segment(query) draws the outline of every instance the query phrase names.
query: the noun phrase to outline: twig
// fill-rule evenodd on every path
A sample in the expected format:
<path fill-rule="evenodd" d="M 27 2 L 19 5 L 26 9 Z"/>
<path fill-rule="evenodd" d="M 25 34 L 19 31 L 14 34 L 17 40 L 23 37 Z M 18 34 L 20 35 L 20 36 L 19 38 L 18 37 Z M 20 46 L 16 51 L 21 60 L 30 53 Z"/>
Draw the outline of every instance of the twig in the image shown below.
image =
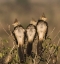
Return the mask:
<path fill-rule="evenodd" d="M 52 54 L 50 54 L 48 58 L 50 60 L 47 60 L 47 64 L 49 64 L 49 63 L 51 60 L 51 58 L 56 50 L 57 49 L 55 49 Z M 60 41 L 60 37 L 57 44 L 58 47 Z"/>
<path fill-rule="evenodd" d="M 10 53 L 14 50 L 15 46 L 15 44 L 10 51 L 9 53 Z"/>
<path fill-rule="evenodd" d="M 1 22 L 0 21 L 0 26 L 1 26 L 8 36 L 10 36 L 6 30 L 3 26 Z"/>
<path fill-rule="evenodd" d="M 55 37 L 54 37 L 52 41 L 54 41 L 56 37 L 57 37 L 60 32 L 60 30 L 59 30 Z"/>
<path fill-rule="evenodd" d="M 57 44 L 58 47 L 60 41 L 60 37 Z"/>
<path fill-rule="evenodd" d="M 1 22 L 0 21 L 0 25 L 8 36 L 13 40 L 11 36 L 10 35 L 3 26 Z"/>
<path fill-rule="evenodd" d="M 5 58 L 10 60 L 7 60 L 7 62 L 4 60 L 4 63 L 7 63 L 10 61 L 11 57 L 10 56 L 12 55 L 10 55 L 13 50 L 14 50 L 15 46 L 14 42 L 12 38 L 12 36 L 10 36 L 10 35 L 3 26 L 1 22 L 0 23 L 0 24 L 3 29 L 7 35 L 11 38 L 13 42 L 13 46 L 8 55 L 8 56 Z M 11 34 L 11 31 L 10 32 Z"/>
<path fill-rule="evenodd" d="M 54 27 L 50 34 L 49 35 L 49 36 L 54 32 L 55 28 L 56 27 Z"/>

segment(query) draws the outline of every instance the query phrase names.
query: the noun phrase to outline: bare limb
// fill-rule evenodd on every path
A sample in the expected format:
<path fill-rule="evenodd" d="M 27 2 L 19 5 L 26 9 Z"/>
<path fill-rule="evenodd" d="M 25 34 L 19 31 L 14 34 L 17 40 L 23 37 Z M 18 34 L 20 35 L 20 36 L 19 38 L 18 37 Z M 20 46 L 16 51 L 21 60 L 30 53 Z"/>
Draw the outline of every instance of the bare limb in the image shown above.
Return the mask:
<path fill-rule="evenodd" d="M 50 37 L 52 33 L 53 33 L 55 29 L 55 26 L 49 35 Z"/>

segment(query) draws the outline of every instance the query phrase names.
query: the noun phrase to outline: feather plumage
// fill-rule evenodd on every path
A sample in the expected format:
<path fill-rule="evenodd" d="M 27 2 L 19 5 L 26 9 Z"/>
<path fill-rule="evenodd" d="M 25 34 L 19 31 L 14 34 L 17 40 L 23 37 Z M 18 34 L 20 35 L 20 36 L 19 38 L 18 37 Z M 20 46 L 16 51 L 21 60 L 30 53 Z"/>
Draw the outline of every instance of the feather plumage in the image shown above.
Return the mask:
<path fill-rule="evenodd" d="M 27 49 L 26 52 L 27 50 L 27 55 L 30 56 L 31 55 L 33 42 L 36 35 L 36 28 L 33 24 L 29 24 L 27 27 L 26 32 L 28 44 L 27 42 Z"/>
<path fill-rule="evenodd" d="M 20 23 L 20 25 L 17 23 L 14 24 L 14 28 L 13 32 L 12 32 L 15 39 L 16 43 L 18 46 L 18 53 L 20 60 L 21 63 L 24 63 L 25 62 L 24 57 L 24 47 L 23 47 L 25 43 L 25 30 L 21 25 Z M 16 24 L 16 25 L 15 26 L 15 24 Z"/>
<path fill-rule="evenodd" d="M 44 40 L 45 39 L 46 39 L 48 31 L 48 23 L 46 21 L 42 20 L 38 20 L 37 25 L 37 29 L 38 39 L 37 50 L 37 54 L 41 56 L 42 52 L 41 52 L 43 48 L 42 45 L 42 44 Z"/>

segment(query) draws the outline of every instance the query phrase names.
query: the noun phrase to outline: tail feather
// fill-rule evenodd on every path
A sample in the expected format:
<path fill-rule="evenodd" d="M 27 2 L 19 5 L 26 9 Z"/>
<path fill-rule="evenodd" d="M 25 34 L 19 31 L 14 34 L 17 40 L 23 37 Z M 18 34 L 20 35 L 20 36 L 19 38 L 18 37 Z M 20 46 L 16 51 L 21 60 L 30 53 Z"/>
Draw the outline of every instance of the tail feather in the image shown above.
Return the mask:
<path fill-rule="evenodd" d="M 27 55 L 30 56 L 32 51 L 32 43 L 29 42 L 27 45 L 27 49 L 26 52 L 27 50 Z"/>
<path fill-rule="evenodd" d="M 23 46 L 19 46 L 18 49 L 18 53 L 20 60 L 21 63 L 24 63 L 24 50 Z"/>
<path fill-rule="evenodd" d="M 38 42 L 37 47 L 37 53 L 40 57 L 42 54 L 42 49 L 43 49 L 42 45 L 43 41 L 39 41 L 41 42 Z"/>

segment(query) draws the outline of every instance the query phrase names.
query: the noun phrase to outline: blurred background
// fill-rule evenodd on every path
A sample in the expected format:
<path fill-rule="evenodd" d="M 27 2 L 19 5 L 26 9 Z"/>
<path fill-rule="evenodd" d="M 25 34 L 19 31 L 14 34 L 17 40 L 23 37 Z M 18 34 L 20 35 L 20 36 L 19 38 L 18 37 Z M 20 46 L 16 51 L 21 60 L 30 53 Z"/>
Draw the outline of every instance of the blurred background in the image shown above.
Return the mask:
<path fill-rule="evenodd" d="M 54 34 L 53 32 L 51 36 L 53 39 L 55 34 L 56 36 L 57 33 L 60 29 L 60 0 L 0 0 L 0 21 L 5 29 L 8 31 L 8 25 L 12 26 L 11 27 L 11 30 L 13 26 L 12 25 L 12 24 L 14 21 L 16 17 L 26 29 L 27 24 L 28 25 L 32 18 L 33 18 L 37 21 L 42 14 L 44 12 L 47 18 L 47 21 L 49 25 L 49 35 L 55 26 Z M 3 30 L 1 26 L 0 27 L 0 37 L 2 37 L 7 36 L 5 32 Z"/>
<path fill-rule="evenodd" d="M 0 0 L 0 22 L 1 22 L 3 26 L 2 28 L 1 24 L 0 27 L 0 36 L 1 38 L 5 38 L 8 39 L 8 36 L 3 29 L 3 28 L 4 27 L 7 31 L 9 33 L 8 27 L 10 24 L 11 32 L 13 30 L 13 26 L 12 25 L 16 17 L 19 21 L 20 21 L 24 28 L 26 28 L 29 23 L 33 17 L 36 21 L 37 21 L 42 14 L 44 12 L 47 18 L 47 21 L 49 25 L 49 29 L 48 33 L 49 31 L 48 36 L 50 34 L 54 27 L 55 27 L 55 28 L 54 32 L 49 36 L 53 39 L 58 32 L 59 32 L 60 28 L 60 0 Z M 58 38 L 60 37 L 58 37 L 53 41 L 58 42 Z"/>

